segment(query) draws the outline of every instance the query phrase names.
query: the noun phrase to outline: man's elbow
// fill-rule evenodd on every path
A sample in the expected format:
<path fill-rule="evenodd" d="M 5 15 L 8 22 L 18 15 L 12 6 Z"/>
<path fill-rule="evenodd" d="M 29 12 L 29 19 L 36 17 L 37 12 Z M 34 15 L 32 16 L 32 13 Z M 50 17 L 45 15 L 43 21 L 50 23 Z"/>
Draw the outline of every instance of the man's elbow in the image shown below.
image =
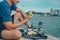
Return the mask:
<path fill-rule="evenodd" d="M 6 29 L 9 30 L 13 30 L 12 27 L 12 22 L 5 22 L 3 23 Z"/>
<path fill-rule="evenodd" d="M 11 26 L 6 26 L 6 29 L 9 30 L 13 30 Z"/>

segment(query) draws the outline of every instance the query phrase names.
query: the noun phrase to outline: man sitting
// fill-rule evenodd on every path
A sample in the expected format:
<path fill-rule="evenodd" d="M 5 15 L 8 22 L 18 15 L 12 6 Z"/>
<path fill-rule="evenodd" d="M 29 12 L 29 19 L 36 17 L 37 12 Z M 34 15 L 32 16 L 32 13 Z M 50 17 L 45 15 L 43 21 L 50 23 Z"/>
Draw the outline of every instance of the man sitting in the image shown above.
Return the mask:
<path fill-rule="evenodd" d="M 23 24 L 27 24 L 26 25 L 29 29 L 30 25 L 29 21 L 32 17 L 32 15 L 28 16 L 25 15 L 23 11 L 15 6 L 18 2 L 19 4 L 19 0 L 5 0 L 1 2 L 0 3 L 0 36 L 4 39 L 8 39 L 6 40 L 12 39 L 10 40 L 17 39 L 18 39 L 22 37 L 22 33 L 20 32 L 18 28 L 22 26 Z M 11 14 L 12 10 L 16 11 L 16 15 L 15 13 L 12 17 Z M 16 19 L 17 20 L 21 21 L 18 23 L 16 23 Z"/>

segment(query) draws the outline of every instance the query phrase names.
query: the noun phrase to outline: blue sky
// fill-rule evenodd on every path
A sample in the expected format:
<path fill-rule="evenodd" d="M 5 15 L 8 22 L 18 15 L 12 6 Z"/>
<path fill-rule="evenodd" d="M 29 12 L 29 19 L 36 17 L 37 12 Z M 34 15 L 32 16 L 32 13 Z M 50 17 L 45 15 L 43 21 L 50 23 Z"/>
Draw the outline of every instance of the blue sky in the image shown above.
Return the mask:
<path fill-rule="evenodd" d="M 32 11 L 41 12 L 49 12 L 50 10 L 50 8 L 54 8 L 55 10 L 55 8 L 60 9 L 60 0 L 20 0 L 20 4 L 19 2 L 18 7 L 22 9 L 26 12 L 30 10 Z"/>
<path fill-rule="evenodd" d="M 20 3 L 17 4 L 17 7 L 21 9 L 25 12 L 29 11 L 30 9 L 30 11 L 43 12 L 50 12 L 50 8 L 54 8 L 55 10 L 55 8 L 60 9 L 60 0 L 20 0 Z M 0 1 L 1 1 L 2 0 L 0 0 Z"/>

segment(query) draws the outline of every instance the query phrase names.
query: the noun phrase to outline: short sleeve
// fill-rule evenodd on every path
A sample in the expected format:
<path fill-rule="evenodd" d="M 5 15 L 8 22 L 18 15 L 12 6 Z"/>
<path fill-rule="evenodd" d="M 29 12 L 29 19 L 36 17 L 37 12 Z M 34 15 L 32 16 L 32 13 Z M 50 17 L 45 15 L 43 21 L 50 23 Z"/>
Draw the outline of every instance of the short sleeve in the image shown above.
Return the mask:
<path fill-rule="evenodd" d="M 0 12 L 1 21 L 4 22 L 12 22 L 12 18 L 10 14 L 11 14 L 11 10 L 7 7 L 1 7 Z"/>
<path fill-rule="evenodd" d="M 17 8 L 16 5 L 12 5 L 11 8 L 12 10 L 16 11 Z"/>

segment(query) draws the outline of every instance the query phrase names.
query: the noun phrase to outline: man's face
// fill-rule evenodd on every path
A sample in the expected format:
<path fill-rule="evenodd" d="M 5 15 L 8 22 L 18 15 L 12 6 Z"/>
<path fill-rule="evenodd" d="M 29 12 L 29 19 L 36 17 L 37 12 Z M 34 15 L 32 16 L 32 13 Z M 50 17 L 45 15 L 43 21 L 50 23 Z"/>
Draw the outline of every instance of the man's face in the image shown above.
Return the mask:
<path fill-rule="evenodd" d="M 15 4 L 19 3 L 20 0 L 12 0 L 12 3 Z"/>

